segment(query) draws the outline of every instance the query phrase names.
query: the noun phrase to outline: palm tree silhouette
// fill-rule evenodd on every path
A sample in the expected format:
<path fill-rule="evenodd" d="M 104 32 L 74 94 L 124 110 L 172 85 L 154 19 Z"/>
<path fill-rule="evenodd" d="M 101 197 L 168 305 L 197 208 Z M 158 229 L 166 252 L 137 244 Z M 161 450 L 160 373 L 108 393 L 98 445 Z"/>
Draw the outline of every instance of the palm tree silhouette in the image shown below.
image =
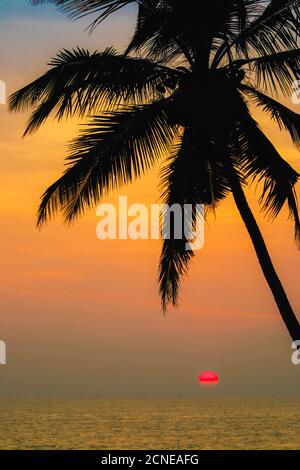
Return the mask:
<path fill-rule="evenodd" d="M 43 195 L 38 214 L 39 227 L 58 210 L 62 210 L 68 223 L 99 201 L 104 194 L 143 175 L 159 159 L 166 158 L 161 184 L 164 201 L 169 204 L 200 203 L 213 210 L 230 192 L 249 233 L 261 267 L 285 324 L 293 340 L 300 339 L 300 326 L 270 258 L 265 242 L 245 197 L 244 188 L 253 180 L 260 183 L 261 193 L 259 200 L 266 215 L 275 219 L 286 202 L 294 222 L 296 242 L 300 243 L 300 226 L 295 188 L 299 175 L 279 154 L 252 116 L 250 106 L 257 105 L 290 134 L 295 145 L 300 148 L 300 116 L 271 97 L 279 90 L 286 96 L 291 95 L 300 63 L 300 51 L 297 45 L 297 37 L 300 30 L 300 1 L 214 0 L 200 3 L 177 0 L 31 0 L 32 4 L 53 3 L 75 18 L 95 12 L 96 18 L 91 25 L 92 30 L 113 12 L 132 3 L 139 5 L 135 32 L 125 52 L 120 55 L 112 48 L 92 53 L 82 49 L 62 50 L 50 64 L 50 68 L 44 75 L 15 93 L 10 97 L 10 110 L 17 110 L 35 107 L 24 134 L 36 131 L 53 112 L 58 121 L 65 116 L 94 115 L 78 138 L 71 144 L 67 170 Z M 177 302 L 180 277 L 184 275 L 194 254 L 185 250 L 185 240 L 163 240 L 159 279 L 163 307 Z"/>

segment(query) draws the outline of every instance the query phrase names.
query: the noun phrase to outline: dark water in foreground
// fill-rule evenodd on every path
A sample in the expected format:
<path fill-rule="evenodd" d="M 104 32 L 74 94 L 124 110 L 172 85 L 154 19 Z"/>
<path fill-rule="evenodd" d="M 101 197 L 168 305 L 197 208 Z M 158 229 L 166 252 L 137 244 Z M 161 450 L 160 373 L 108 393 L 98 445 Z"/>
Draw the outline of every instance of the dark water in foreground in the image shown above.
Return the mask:
<path fill-rule="evenodd" d="M 173 449 L 300 449 L 300 400 L 282 400 L 276 399 L 212 400 L 187 400 L 183 399 L 169 400 L 108 400 L 98 399 L 74 400 L 0 400 L 0 449 Z"/>

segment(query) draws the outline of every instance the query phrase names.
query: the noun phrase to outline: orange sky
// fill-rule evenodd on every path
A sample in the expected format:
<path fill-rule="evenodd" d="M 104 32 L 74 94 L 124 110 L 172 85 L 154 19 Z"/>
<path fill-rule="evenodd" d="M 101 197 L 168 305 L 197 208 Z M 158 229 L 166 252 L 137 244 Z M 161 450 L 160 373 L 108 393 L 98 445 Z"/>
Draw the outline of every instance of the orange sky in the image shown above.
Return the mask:
<path fill-rule="evenodd" d="M 216 221 L 211 217 L 206 228 L 204 249 L 198 253 L 182 289 L 180 307 L 176 310 L 171 309 L 165 318 L 161 314 L 156 282 L 160 243 L 156 241 L 99 241 L 95 234 L 97 219 L 94 210 L 88 213 L 69 230 L 58 221 L 49 225 L 40 232 L 35 229 L 35 215 L 41 193 L 61 173 L 67 141 L 76 135 L 78 121 L 59 123 L 50 122 L 35 135 L 21 140 L 27 116 L 9 114 L 5 105 L 0 107 L 1 150 L 2 166 L 0 186 L 1 236 L 1 323 L 0 338 L 7 342 L 8 364 L 0 369 L 1 395 L 41 394 L 123 395 L 196 395 L 201 393 L 195 378 L 202 369 L 216 369 L 221 379 L 215 394 L 292 394 L 300 383 L 300 368 L 290 364 L 291 345 L 260 270 L 248 237 L 230 198 L 218 209 Z M 60 48 L 78 45 L 100 50 L 112 44 L 122 47 L 130 33 L 132 17 L 129 13 L 119 14 L 91 37 L 83 29 L 84 23 L 73 23 L 55 14 L 44 16 L 41 7 L 39 13 L 5 14 L 1 20 L 1 79 L 6 81 L 9 93 L 27 83 L 45 70 L 47 62 Z M 299 253 L 293 243 L 293 228 L 285 212 L 272 225 L 257 216 L 276 266 L 296 311 L 300 311 L 298 272 Z M 155 203 L 158 197 L 156 169 L 145 178 L 109 197 L 105 201 L 115 201 L 118 194 L 127 194 L 131 202 Z M 289 138 L 264 118 L 264 128 L 282 154 L 300 171 L 299 153 L 292 148 Z M 258 214 L 253 189 L 249 191 L 251 203 Z"/>

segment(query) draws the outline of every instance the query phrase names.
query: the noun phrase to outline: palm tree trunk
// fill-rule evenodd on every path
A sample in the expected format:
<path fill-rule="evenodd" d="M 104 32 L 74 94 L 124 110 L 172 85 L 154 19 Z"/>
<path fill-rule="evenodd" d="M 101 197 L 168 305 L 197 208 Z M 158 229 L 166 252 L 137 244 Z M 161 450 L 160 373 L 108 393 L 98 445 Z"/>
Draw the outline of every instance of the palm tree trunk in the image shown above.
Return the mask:
<path fill-rule="evenodd" d="M 254 216 L 249 206 L 239 180 L 236 174 L 232 163 L 227 161 L 228 176 L 234 199 L 237 207 L 250 236 L 260 264 L 266 280 L 271 290 L 279 311 L 284 322 L 293 341 L 300 340 L 300 326 L 296 316 L 290 304 L 280 280 L 276 272 L 269 254 L 264 240 Z"/>

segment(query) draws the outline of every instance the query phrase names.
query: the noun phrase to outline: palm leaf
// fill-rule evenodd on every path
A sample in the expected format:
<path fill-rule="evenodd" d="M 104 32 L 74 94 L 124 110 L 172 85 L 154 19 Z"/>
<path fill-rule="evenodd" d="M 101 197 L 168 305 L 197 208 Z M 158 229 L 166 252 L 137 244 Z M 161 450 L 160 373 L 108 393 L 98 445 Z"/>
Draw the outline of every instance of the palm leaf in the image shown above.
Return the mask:
<path fill-rule="evenodd" d="M 134 34 L 126 50 L 126 53 L 135 52 L 142 52 L 148 58 L 154 58 L 164 63 L 170 63 L 182 55 L 192 65 L 193 62 L 189 42 L 183 38 L 182 23 L 177 20 L 179 19 L 178 10 L 179 2 L 167 1 L 163 2 L 155 0 L 149 0 L 139 4 L 138 17 Z"/>
<path fill-rule="evenodd" d="M 260 129 L 251 116 L 249 116 L 238 123 L 235 131 L 233 135 L 233 156 L 237 167 L 241 170 L 245 177 L 254 180 L 263 185 L 263 189 L 259 201 L 266 214 L 273 219 L 279 214 L 285 203 L 287 203 L 289 208 L 290 214 L 294 221 L 295 233 L 295 238 L 298 243 L 300 242 L 300 225 L 295 187 L 299 177 L 298 173 L 283 159 L 272 144 Z"/>
<path fill-rule="evenodd" d="M 115 12 L 121 8 L 131 3 L 138 3 L 139 0 L 29 0 L 27 1 L 33 5 L 37 5 L 42 4 L 51 3 L 55 5 L 63 12 L 67 14 L 72 18 L 80 18 L 90 14 L 96 14 L 97 16 L 93 22 L 91 26 L 92 29 L 96 27 L 97 25 L 111 14 Z"/>
<path fill-rule="evenodd" d="M 195 212 L 197 204 L 205 204 L 206 211 L 210 208 L 215 209 L 218 203 L 225 198 L 230 189 L 228 181 L 224 172 L 222 162 L 225 150 L 210 142 L 203 142 L 203 137 L 196 128 L 186 128 L 180 142 L 176 145 L 170 158 L 162 170 L 161 181 L 161 190 L 163 202 L 170 207 L 177 203 L 182 209 L 182 214 L 185 214 L 185 204 L 191 205 Z M 187 249 L 188 241 L 184 233 L 182 238 L 178 239 L 172 236 L 163 240 L 163 244 L 159 268 L 159 283 L 163 309 L 166 310 L 168 303 L 177 304 L 178 295 L 181 277 L 186 274 L 190 263 L 194 255 L 193 251 Z M 199 214 L 194 212 L 194 218 L 190 223 L 194 223 Z M 190 229 L 196 229 L 192 225 Z M 172 225 L 170 231 L 172 235 Z"/>
<path fill-rule="evenodd" d="M 245 57 L 249 57 L 249 52 L 254 51 L 260 56 L 264 56 L 270 54 L 274 54 L 280 51 L 291 50 L 297 48 L 297 36 L 300 30 L 299 16 L 300 12 L 300 0 L 271 0 L 267 8 L 259 13 L 261 6 L 261 2 L 257 2 L 256 8 L 258 13 L 257 17 L 246 29 L 226 43 L 217 51 L 214 60 L 214 66 L 218 65 L 224 57 L 231 50 L 235 50 L 237 55 L 241 54 Z"/>
<path fill-rule="evenodd" d="M 77 139 L 71 145 L 68 159 L 70 166 L 62 177 L 43 194 L 38 216 L 38 225 L 42 224 L 58 210 L 64 210 L 66 221 L 70 222 L 85 210 L 98 202 L 102 195 L 110 190 L 131 182 L 154 165 L 155 161 L 168 152 L 176 136 L 177 126 L 169 124 L 166 113 L 167 103 L 163 100 L 149 105 L 138 107 L 128 108 L 123 111 L 107 113 L 102 116 L 95 116 L 92 121 Z"/>

